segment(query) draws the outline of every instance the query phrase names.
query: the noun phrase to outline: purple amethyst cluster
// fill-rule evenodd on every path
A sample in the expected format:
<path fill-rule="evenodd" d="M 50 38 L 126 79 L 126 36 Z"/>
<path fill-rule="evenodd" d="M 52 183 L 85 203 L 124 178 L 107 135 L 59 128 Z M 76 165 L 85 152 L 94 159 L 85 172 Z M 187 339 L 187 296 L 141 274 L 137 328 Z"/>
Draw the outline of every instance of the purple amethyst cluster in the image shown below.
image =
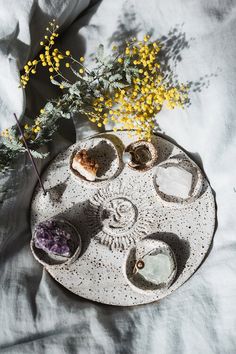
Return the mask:
<path fill-rule="evenodd" d="M 57 220 L 49 220 L 39 223 L 36 227 L 34 237 L 34 241 L 35 247 L 43 250 L 48 253 L 61 256 L 67 257 L 71 257 L 75 250 L 75 243 L 74 236 L 75 232 L 72 228 L 68 223 Z"/>

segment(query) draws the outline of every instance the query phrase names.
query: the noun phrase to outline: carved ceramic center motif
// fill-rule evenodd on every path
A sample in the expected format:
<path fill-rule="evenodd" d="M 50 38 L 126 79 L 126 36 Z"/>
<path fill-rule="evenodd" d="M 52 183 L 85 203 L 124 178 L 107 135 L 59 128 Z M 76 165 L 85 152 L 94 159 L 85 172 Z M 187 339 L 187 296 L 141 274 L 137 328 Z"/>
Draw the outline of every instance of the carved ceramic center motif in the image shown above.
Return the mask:
<path fill-rule="evenodd" d="M 119 197 L 108 201 L 103 207 L 101 211 L 101 218 L 104 230 L 109 233 L 109 232 L 113 233 L 114 231 L 121 234 L 127 231 L 133 226 L 136 221 L 138 212 L 134 204 L 128 199 L 124 197 Z"/>
<path fill-rule="evenodd" d="M 137 192 L 134 187 L 130 188 L 127 188 L 120 183 L 114 183 L 106 188 L 98 190 L 90 200 L 90 207 L 88 210 L 88 224 L 93 235 L 101 243 L 113 250 L 114 249 L 122 249 L 124 250 L 135 244 L 140 239 L 147 235 L 150 229 L 151 222 L 153 218 L 150 210 L 144 202 L 143 204 L 143 194 Z"/>

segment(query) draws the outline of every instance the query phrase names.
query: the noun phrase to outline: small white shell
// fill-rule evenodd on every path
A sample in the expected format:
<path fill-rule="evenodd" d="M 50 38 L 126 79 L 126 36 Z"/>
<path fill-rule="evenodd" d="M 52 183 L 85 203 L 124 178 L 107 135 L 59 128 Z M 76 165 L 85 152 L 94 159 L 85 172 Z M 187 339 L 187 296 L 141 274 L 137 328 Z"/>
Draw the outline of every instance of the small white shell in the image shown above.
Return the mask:
<path fill-rule="evenodd" d="M 130 163 L 132 160 L 132 155 L 128 152 L 124 152 L 122 158 L 123 162 L 126 164 Z"/>

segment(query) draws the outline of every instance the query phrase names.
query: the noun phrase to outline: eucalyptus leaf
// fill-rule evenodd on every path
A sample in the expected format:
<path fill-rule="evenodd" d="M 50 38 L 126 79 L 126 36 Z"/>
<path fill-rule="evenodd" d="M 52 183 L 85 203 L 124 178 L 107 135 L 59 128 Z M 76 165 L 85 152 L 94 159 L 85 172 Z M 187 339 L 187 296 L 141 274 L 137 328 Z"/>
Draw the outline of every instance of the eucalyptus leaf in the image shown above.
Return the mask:
<path fill-rule="evenodd" d="M 52 103 L 50 102 L 49 102 L 45 105 L 44 109 L 48 112 L 51 112 L 52 111 L 54 107 Z"/>
<path fill-rule="evenodd" d="M 118 74 L 113 74 L 115 75 L 111 75 L 109 78 L 109 81 L 112 82 L 117 81 L 122 79 L 122 75 Z"/>
<path fill-rule="evenodd" d="M 23 143 L 21 143 L 15 140 L 10 141 L 10 140 L 3 137 L 2 136 L 2 141 L 5 146 L 11 150 L 16 151 L 21 151 L 21 152 L 25 151 L 25 146 L 24 148 Z"/>
<path fill-rule="evenodd" d="M 132 78 L 130 74 L 128 73 L 126 73 L 126 79 L 129 84 L 133 83 L 132 82 Z"/>
<path fill-rule="evenodd" d="M 120 89 L 129 86 L 121 82 L 114 82 L 112 85 L 113 88 L 120 88 Z"/>
<path fill-rule="evenodd" d="M 45 153 L 39 152 L 35 150 L 30 150 L 31 153 L 34 158 L 40 158 L 38 159 L 46 158 L 49 154 L 49 152 Z"/>
<path fill-rule="evenodd" d="M 73 85 L 71 84 L 67 81 L 62 81 L 61 85 L 62 84 L 65 88 L 69 88 Z"/>
<path fill-rule="evenodd" d="M 61 112 L 61 116 L 66 119 L 70 119 L 71 117 L 71 113 L 67 112 Z"/>
<path fill-rule="evenodd" d="M 52 79 L 51 78 L 51 83 L 55 85 L 60 86 L 60 82 L 56 81 L 58 80 Z"/>

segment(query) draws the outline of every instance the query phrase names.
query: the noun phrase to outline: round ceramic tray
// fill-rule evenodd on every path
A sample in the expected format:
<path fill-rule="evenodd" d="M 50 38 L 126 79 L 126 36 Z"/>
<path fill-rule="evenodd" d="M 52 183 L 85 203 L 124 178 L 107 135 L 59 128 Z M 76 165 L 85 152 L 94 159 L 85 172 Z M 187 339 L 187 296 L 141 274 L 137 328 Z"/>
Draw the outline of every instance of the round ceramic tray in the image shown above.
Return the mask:
<path fill-rule="evenodd" d="M 158 157 L 156 164 L 153 168 L 145 172 L 136 171 L 123 164 L 121 157 L 122 151 L 136 138 L 130 138 L 126 132 L 104 134 L 116 147 L 119 160 L 119 171 L 115 173 L 115 177 L 95 186 L 90 183 L 86 184 L 74 178 L 70 172 L 70 158 L 74 150 L 78 148 L 78 144 L 73 145 L 66 151 L 58 155 L 51 163 L 42 176 L 47 193 L 44 197 L 42 190 L 37 186 L 32 200 L 31 213 L 31 225 L 33 234 L 36 224 L 53 217 L 63 218 L 75 226 L 82 240 L 82 249 L 78 257 L 72 261 L 61 264 L 43 264 L 47 271 L 60 283 L 72 292 L 85 298 L 107 304 L 129 306 L 153 302 L 162 298 L 173 292 L 192 276 L 207 255 L 213 237 L 215 225 L 215 202 L 209 183 L 196 164 L 177 146 L 160 136 L 154 136 L 152 142 L 157 149 Z M 140 258 L 145 250 L 160 247 L 164 241 L 173 253 L 177 267 L 176 274 L 170 285 L 163 287 L 156 287 L 144 282 L 136 282 L 132 272 L 135 259 Z M 180 199 L 160 193 L 159 186 L 155 184 L 156 173 L 161 166 L 175 165 L 180 160 L 181 167 L 192 173 L 194 182 L 192 194 L 189 198 Z M 108 220 L 104 222 L 102 215 L 104 210 L 112 210 L 113 214 L 119 215 L 119 221 L 116 226 Z"/>

